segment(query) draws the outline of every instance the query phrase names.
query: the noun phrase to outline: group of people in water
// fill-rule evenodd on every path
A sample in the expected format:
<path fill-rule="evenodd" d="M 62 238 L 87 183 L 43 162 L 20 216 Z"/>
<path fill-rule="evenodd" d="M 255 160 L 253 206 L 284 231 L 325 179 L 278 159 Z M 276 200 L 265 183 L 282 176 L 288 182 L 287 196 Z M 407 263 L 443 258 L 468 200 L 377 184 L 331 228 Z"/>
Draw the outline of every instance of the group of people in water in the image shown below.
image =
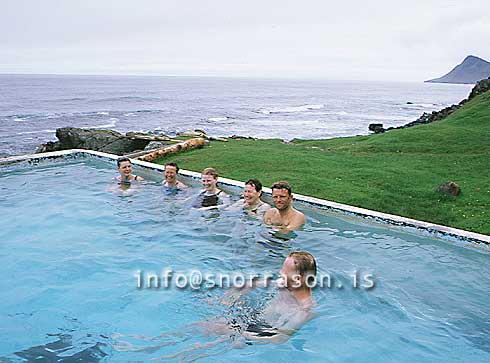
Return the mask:
<path fill-rule="evenodd" d="M 311 318 L 312 314 L 311 310 L 313 303 L 311 289 L 306 282 L 309 277 L 316 275 L 317 268 L 315 259 L 310 253 L 299 251 L 290 253 L 284 261 L 280 274 L 281 278 L 277 282 L 280 288 L 276 296 L 263 311 L 261 320 L 256 322 L 246 322 L 228 321 L 224 322 L 225 330 L 238 331 L 247 338 L 281 340 L 299 328 Z M 299 229 L 306 223 L 305 215 L 292 206 L 293 197 L 291 186 L 286 181 L 277 181 L 271 186 L 273 207 L 261 200 L 262 192 L 262 185 L 260 181 L 254 178 L 247 181 L 242 194 L 243 198 L 232 204 L 229 194 L 218 188 L 218 174 L 214 168 L 205 168 L 201 174 L 201 181 L 203 188 L 193 199 L 192 207 L 200 209 L 219 209 L 237 211 L 242 211 L 253 217 L 257 217 L 280 233 L 286 234 Z M 179 166 L 174 162 L 169 162 L 165 164 L 163 186 L 166 190 L 175 192 L 188 190 L 188 185 L 178 180 Z M 140 176 L 132 174 L 132 166 L 130 158 L 122 157 L 117 160 L 119 175 L 115 178 L 121 186 L 129 186 L 132 182 L 145 180 Z M 213 322 L 205 328 L 215 333 L 222 328 L 218 322 Z"/>
<path fill-rule="evenodd" d="M 274 207 L 261 200 L 262 192 L 262 184 L 259 180 L 254 178 L 247 181 L 242 194 L 242 199 L 232 204 L 230 197 L 226 192 L 218 188 L 218 174 L 214 168 L 205 168 L 201 174 L 201 181 L 203 188 L 194 199 L 192 207 L 202 209 L 209 209 L 242 210 L 251 216 L 255 216 L 263 220 L 265 224 L 272 226 L 283 233 L 289 232 L 300 229 L 306 222 L 304 214 L 294 208 L 292 204 L 293 198 L 292 189 L 289 183 L 282 181 L 275 182 L 271 187 Z M 165 165 L 163 187 L 168 190 L 183 190 L 189 187 L 178 179 L 179 166 L 174 162 L 170 162 Z M 130 158 L 122 157 L 117 160 L 117 164 L 120 175 L 115 178 L 119 184 L 128 186 L 132 182 L 145 180 L 140 176 L 132 174 L 132 166 Z"/>

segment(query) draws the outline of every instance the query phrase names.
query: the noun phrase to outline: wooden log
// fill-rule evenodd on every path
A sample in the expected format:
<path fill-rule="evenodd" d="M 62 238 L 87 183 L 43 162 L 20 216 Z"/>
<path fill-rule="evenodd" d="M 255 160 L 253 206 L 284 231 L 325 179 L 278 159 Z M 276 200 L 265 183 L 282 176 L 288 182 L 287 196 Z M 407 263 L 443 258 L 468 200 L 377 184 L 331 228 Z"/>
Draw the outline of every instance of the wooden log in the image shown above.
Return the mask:
<path fill-rule="evenodd" d="M 199 148 L 203 147 L 206 143 L 205 139 L 199 138 L 196 138 L 184 141 L 177 144 L 171 145 L 146 154 L 136 158 L 139 160 L 150 162 L 154 161 L 156 159 L 166 156 L 178 153 L 182 151 Z"/>
<path fill-rule="evenodd" d="M 155 149 L 150 149 L 146 150 L 138 151 L 131 153 L 125 154 L 124 157 L 133 158 L 137 158 L 141 156 L 143 156 L 155 151 L 161 150 L 163 148 L 153 148 Z"/>

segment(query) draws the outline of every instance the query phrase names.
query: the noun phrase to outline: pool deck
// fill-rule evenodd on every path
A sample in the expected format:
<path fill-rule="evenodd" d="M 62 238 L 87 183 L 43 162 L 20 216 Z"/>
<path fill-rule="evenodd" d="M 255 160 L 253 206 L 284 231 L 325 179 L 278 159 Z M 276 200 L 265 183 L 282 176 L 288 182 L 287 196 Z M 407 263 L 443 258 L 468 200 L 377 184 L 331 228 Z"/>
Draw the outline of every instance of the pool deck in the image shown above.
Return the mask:
<path fill-rule="evenodd" d="M 415 230 L 429 236 L 436 237 L 444 240 L 470 243 L 475 247 L 490 251 L 490 236 L 445 226 L 375 211 L 330 201 L 307 196 L 295 194 L 295 201 L 299 202 L 305 205 L 320 209 L 357 217 L 382 223 L 401 227 L 408 230 Z M 44 160 L 73 157 L 78 156 L 89 156 L 113 161 L 120 157 L 116 155 L 91 150 L 77 149 L 72 149 L 62 151 L 34 154 L 16 156 L 4 158 L 0 158 L 0 167 L 6 165 L 15 164 L 23 162 L 34 163 Z M 158 164 L 132 159 L 133 164 L 145 168 L 161 172 L 164 170 L 164 166 Z M 224 186 L 234 189 L 240 189 L 244 187 L 244 183 L 239 181 L 225 178 L 219 178 L 219 183 Z M 178 173 L 183 176 L 194 179 L 200 179 L 202 174 L 182 169 Z M 263 188 L 264 193 L 271 195 L 271 188 Z"/>

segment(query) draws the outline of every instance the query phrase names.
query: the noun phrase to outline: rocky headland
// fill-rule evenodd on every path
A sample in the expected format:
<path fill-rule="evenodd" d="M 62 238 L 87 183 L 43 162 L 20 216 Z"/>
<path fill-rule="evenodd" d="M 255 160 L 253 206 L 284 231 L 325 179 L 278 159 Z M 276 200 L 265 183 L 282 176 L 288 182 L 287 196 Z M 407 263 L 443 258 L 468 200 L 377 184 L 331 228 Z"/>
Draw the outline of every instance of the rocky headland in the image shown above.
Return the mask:
<path fill-rule="evenodd" d="M 490 77 L 490 63 L 476 56 L 471 55 L 466 57 L 462 63 L 458 65 L 445 75 L 441 77 L 425 81 L 431 83 L 444 83 L 467 84 L 472 84 L 476 83 L 481 80 Z"/>

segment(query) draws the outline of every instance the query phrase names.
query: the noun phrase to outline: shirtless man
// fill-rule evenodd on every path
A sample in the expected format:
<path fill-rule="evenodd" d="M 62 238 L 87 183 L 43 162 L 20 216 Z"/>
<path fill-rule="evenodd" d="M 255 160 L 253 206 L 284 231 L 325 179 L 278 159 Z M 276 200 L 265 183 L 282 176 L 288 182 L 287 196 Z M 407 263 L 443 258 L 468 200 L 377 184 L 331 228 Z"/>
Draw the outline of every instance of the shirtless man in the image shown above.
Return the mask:
<path fill-rule="evenodd" d="M 177 181 L 177 177 L 179 169 L 178 165 L 174 162 L 169 162 L 165 164 L 164 176 L 164 180 L 162 183 L 164 187 L 171 189 L 182 189 L 187 188 L 187 185 L 186 185 L 178 180 Z"/>
<path fill-rule="evenodd" d="M 307 252 L 291 252 L 283 263 L 280 273 L 280 278 L 275 281 L 255 281 L 253 287 L 263 287 L 272 286 L 277 289 L 275 296 L 260 310 L 252 313 L 247 309 L 239 309 L 237 315 L 226 316 L 209 321 L 197 323 L 207 332 L 222 335 L 237 333 L 249 339 L 269 340 L 275 342 L 283 342 L 314 317 L 314 308 L 315 302 L 313 298 L 311 288 L 314 284 L 317 271 L 317 266 L 314 256 Z M 240 306 L 239 298 L 247 293 L 250 287 L 239 289 L 230 289 L 225 295 L 222 304 L 233 306 Z"/>
<path fill-rule="evenodd" d="M 140 348 L 135 346 L 135 351 L 152 353 L 169 345 L 173 346 L 186 341 L 181 337 L 204 335 L 207 339 L 216 335 L 216 339 L 208 341 L 204 344 L 192 344 L 168 355 L 160 356 L 158 360 L 181 359 L 192 357 L 206 357 L 210 351 L 219 344 L 228 342 L 230 348 L 240 346 L 250 340 L 276 343 L 285 342 L 308 322 L 315 317 L 315 301 L 311 290 L 317 271 L 316 260 L 309 252 L 291 252 L 285 260 L 280 271 L 280 279 L 275 282 L 269 281 L 276 293 L 272 299 L 267 302 L 263 308 L 254 307 L 240 298 L 250 290 L 246 287 L 227 290 L 230 292 L 221 303 L 231 308 L 220 316 L 215 316 L 205 321 L 196 322 L 180 328 L 176 333 L 164 333 L 150 340 L 157 342 L 161 336 L 161 343 L 147 347 L 149 337 L 143 337 L 144 341 Z M 128 351 L 133 345 L 125 340 L 122 334 L 115 339 L 114 346 L 116 350 Z M 132 343 L 137 339 L 142 339 L 142 335 L 128 335 Z M 268 283 L 255 285 L 255 287 L 267 287 Z"/>
<path fill-rule="evenodd" d="M 273 341 L 280 342 L 288 339 L 289 336 L 299 329 L 313 317 L 314 300 L 312 296 L 311 288 L 312 278 L 315 278 L 317 271 L 316 261 L 310 253 L 306 252 L 291 252 L 284 262 L 280 272 L 280 279 L 277 281 L 279 289 L 277 294 L 266 306 L 259 316 L 261 318 L 255 323 L 249 323 L 242 333 L 245 337 L 253 339 L 269 339 Z"/>
<path fill-rule="evenodd" d="M 264 223 L 265 223 L 274 227 L 278 227 L 279 231 L 283 233 L 287 233 L 301 228 L 305 224 L 306 220 L 304 214 L 294 209 L 292 205 L 293 197 L 290 184 L 284 181 L 278 181 L 272 185 L 272 199 L 275 207 L 268 210 L 264 216 Z"/>

